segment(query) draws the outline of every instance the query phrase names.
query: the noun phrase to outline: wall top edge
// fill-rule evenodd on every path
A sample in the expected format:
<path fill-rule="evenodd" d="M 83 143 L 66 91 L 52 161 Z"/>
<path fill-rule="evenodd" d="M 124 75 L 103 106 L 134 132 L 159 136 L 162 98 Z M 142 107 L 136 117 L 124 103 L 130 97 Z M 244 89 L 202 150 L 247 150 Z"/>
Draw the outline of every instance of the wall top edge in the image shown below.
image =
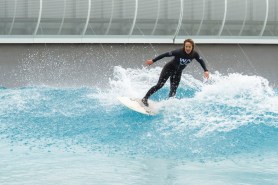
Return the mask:
<path fill-rule="evenodd" d="M 174 39 L 167 37 L 152 37 L 148 38 L 134 37 L 127 38 L 129 37 L 77 37 L 79 36 L 73 37 L 74 36 L 66 37 L 23 37 L 0 37 L 0 44 L 24 44 L 31 43 L 29 44 L 36 43 L 76 43 L 90 43 L 121 44 L 129 43 L 136 44 L 136 43 L 141 44 L 182 44 L 184 40 L 188 38 L 192 38 L 197 44 L 278 44 L 278 37 L 246 37 L 242 38 L 236 37 L 231 37 L 227 38 L 223 37 L 193 37 L 187 36 Z"/>

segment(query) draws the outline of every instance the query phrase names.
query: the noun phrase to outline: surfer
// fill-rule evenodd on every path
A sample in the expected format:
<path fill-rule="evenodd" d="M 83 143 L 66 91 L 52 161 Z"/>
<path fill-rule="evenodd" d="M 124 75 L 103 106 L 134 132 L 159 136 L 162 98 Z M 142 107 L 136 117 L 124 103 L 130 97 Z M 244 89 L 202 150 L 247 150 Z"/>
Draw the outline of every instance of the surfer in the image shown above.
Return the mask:
<path fill-rule="evenodd" d="M 157 61 L 165 57 L 174 57 L 171 61 L 166 64 L 163 68 L 158 81 L 156 85 L 149 89 L 149 90 L 144 97 L 143 96 L 142 103 L 146 106 L 148 106 L 148 101 L 149 97 L 161 88 L 162 88 L 168 79 L 169 77 L 170 79 L 170 88 L 169 97 L 174 97 L 176 93 L 176 91 L 180 82 L 183 69 L 194 59 L 199 62 L 202 67 L 204 71 L 204 76 L 205 78 L 209 78 L 209 73 L 207 69 L 206 65 L 204 61 L 194 49 L 194 42 L 192 39 L 188 39 L 184 41 L 184 43 L 183 48 L 168 52 L 165 53 L 160 55 L 153 59 L 150 59 L 145 62 L 145 65 L 151 65 Z"/>

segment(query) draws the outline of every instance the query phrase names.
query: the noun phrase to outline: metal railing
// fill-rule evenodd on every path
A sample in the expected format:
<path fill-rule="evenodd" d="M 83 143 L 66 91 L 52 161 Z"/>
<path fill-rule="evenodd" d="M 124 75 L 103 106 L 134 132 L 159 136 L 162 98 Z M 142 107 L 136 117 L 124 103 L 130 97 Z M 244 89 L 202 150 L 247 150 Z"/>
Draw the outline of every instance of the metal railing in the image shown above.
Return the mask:
<path fill-rule="evenodd" d="M 210 41 L 222 39 L 226 40 L 230 38 L 232 43 L 236 38 L 240 43 L 251 39 L 252 41 L 265 39 L 273 43 L 278 41 L 277 16 L 278 2 L 275 0 L 127 0 L 18 0 L 0 0 L 0 42 L 14 42 L 20 38 L 22 38 L 29 42 L 59 42 L 59 38 L 63 42 L 106 42 L 110 39 L 114 39 L 113 42 L 132 42 L 175 42 L 179 42 L 180 39 L 189 37 L 206 40 L 211 39 Z"/>

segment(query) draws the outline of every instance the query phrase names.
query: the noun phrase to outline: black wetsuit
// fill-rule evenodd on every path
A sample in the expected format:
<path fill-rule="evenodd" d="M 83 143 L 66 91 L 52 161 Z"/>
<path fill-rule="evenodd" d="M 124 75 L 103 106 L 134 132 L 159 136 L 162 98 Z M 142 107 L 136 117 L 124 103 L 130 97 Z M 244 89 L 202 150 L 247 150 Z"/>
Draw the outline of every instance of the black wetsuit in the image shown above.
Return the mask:
<path fill-rule="evenodd" d="M 204 71 L 208 71 L 206 67 L 205 63 L 203 60 L 196 51 L 193 51 L 189 54 L 186 53 L 182 47 L 182 49 L 178 49 L 173 51 L 162 54 L 153 59 L 153 63 L 165 57 L 174 57 L 173 59 L 164 66 L 159 78 L 158 83 L 150 89 L 147 93 L 144 98 L 146 100 L 153 94 L 158 90 L 163 87 L 163 86 L 170 76 L 170 90 L 169 97 L 171 97 L 175 96 L 177 88 L 181 79 L 182 71 L 187 65 L 187 64 L 191 63 L 193 59 L 196 59 L 200 64 L 204 70 Z"/>

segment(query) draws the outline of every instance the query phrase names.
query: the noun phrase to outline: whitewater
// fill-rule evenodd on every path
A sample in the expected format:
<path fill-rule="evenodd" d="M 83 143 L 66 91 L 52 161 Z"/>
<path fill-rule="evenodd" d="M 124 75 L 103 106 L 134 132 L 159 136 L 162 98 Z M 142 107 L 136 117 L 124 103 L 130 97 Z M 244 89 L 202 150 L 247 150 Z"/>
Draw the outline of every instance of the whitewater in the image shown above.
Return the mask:
<path fill-rule="evenodd" d="M 176 97 L 168 99 L 169 87 L 169 82 L 150 98 L 157 102 L 158 114 L 154 116 L 148 116 L 137 113 L 120 104 L 116 97 L 123 96 L 139 98 L 144 96 L 148 89 L 157 82 L 161 67 L 126 68 L 116 65 L 106 87 L 80 87 L 62 88 L 43 85 L 12 88 L 1 87 L 0 92 L 0 184 L 128 184 L 260 184 L 278 184 L 278 89 L 270 85 L 267 79 L 260 76 L 236 73 L 222 74 L 218 71 L 210 73 L 210 79 L 199 80 L 188 74 L 183 74 Z"/>

